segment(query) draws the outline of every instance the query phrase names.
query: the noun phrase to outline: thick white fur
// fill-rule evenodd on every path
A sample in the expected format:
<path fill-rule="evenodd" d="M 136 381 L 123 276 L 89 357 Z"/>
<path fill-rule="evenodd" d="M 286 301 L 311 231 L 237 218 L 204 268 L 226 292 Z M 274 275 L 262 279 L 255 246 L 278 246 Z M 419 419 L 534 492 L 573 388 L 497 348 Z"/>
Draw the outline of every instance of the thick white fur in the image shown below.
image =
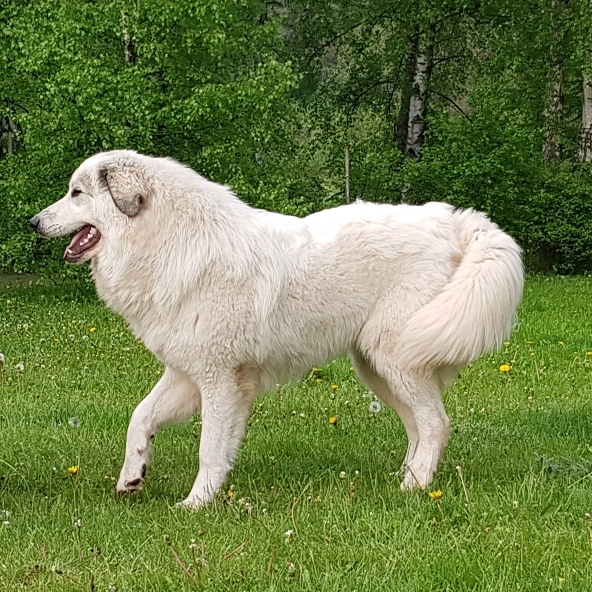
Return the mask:
<path fill-rule="evenodd" d="M 425 488 L 431 483 L 449 438 L 449 424 L 440 393 L 461 368 L 509 336 L 523 291 L 523 272 L 519 246 L 483 214 L 434 202 L 421 206 L 357 203 L 317 213 L 302 219 L 254 209 L 239 200 L 228 188 L 209 181 L 174 160 L 148 157 L 126 150 L 98 154 L 83 163 L 73 175 L 69 188 L 81 191 L 77 198 L 69 194 L 34 218 L 33 223 L 43 235 L 56 236 L 69 233 L 88 223 L 97 227 L 103 238 L 88 255 L 99 296 L 126 319 L 135 333 L 166 366 L 163 377 L 135 411 L 130 422 L 124 465 L 116 488 L 120 493 L 141 489 L 151 449 L 151 439 L 163 425 L 203 414 L 197 479 L 184 504 L 196 508 L 211 500 L 225 481 L 237 455 L 255 396 L 280 382 L 301 376 L 325 360 L 349 351 L 361 380 L 400 414 L 409 438 L 402 489 Z"/>

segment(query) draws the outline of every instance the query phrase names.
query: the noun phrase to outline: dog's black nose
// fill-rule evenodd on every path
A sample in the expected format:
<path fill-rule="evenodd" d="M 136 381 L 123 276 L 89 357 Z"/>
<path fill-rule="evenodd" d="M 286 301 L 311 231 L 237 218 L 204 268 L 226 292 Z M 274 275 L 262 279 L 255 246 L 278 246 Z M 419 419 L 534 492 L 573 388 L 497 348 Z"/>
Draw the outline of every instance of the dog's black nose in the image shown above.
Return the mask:
<path fill-rule="evenodd" d="M 37 215 L 30 219 L 30 225 L 34 228 L 36 231 L 40 223 L 40 219 L 38 215 Z"/>

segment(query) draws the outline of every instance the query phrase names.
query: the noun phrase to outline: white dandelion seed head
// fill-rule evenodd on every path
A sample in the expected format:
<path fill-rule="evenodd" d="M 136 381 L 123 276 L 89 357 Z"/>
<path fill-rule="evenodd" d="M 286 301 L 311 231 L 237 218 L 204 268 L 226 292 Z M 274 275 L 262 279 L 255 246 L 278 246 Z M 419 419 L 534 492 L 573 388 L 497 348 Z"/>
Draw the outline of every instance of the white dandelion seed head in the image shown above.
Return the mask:
<path fill-rule="evenodd" d="M 1 351 L 0 354 L 0 366 L 3 366 L 5 362 L 5 357 L 3 353 Z"/>
<path fill-rule="evenodd" d="M 339 475 L 339 476 L 341 479 L 345 479 L 347 475 L 345 471 L 341 471 Z"/>
<path fill-rule="evenodd" d="M 24 372 L 25 368 L 25 366 L 23 362 L 20 362 L 16 364 L 16 370 L 21 373 Z"/>
<path fill-rule="evenodd" d="M 382 408 L 380 402 L 376 401 L 372 401 L 369 405 L 369 411 L 374 414 L 377 414 L 381 412 Z"/>
<path fill-rule="evenodd" d="M 81 422 L 77 417 L 73 417 L 68 420 L 68 425 L 73 428 L 79 428 L 81 424 Z"/>

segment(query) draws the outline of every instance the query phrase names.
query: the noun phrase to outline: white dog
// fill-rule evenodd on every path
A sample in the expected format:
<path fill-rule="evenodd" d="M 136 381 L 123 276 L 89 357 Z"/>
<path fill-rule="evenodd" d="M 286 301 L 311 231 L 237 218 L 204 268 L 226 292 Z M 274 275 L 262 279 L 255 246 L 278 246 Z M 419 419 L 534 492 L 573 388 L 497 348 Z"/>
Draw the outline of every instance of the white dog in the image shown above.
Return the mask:
<path fill-rule="evenodd" d="M 202 426 L 197 479 L 183 504 L 196 508 L 211 500 L 223 485 L 236 459 L 255 397 L 283 381 L 304 375 L 311 367 L 348 351 L 361 380 L 402 417 L 409 440 L 401 489 L 425 488 L 431 484 L 449 438 L 449 422 L 440 393 L 455 377 L 459 369 L 488 350 L 499 346 L 510 334 L 522 293 L 524 279 L 519 246 L 483 214 L 435 202 L 420 206 L 357 203 L 323 211 L 302 219 L 254 209 L 239 200 L 229 188 L 213 183 L 172 159 L 147 157 L 128 150 L 96 154 L 81 165 L 73 175 L 67 195 L 30 220 L 43 236 L 52 237 L 77 232 L 63 255 L 70 264 L 90 260 L 98 294 L 110 307 L 125 317 L 136 335 L 167 366 L 161 380 L 134 411 L 128 431 L 125 461 L 116 488 L 119 493 L 142 489 L 154 435 L 163 425 L 183 421 L 201 412 Z"/>

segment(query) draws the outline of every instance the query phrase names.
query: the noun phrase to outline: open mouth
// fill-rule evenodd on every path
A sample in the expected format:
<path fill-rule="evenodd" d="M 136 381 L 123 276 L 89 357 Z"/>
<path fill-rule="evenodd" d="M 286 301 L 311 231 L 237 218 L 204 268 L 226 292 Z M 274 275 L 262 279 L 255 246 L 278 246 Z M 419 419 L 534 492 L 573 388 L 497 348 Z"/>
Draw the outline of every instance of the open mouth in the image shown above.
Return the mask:
<path fill-rule="evenodd" d="M 97 228 L 91 225 L 87 225 L 75 235 L 65 251 L 64 258 L 68 263 L 81 263 L 91 258 L 93 254 L 92 251 L 100 241 L 101 235 Z"/>

